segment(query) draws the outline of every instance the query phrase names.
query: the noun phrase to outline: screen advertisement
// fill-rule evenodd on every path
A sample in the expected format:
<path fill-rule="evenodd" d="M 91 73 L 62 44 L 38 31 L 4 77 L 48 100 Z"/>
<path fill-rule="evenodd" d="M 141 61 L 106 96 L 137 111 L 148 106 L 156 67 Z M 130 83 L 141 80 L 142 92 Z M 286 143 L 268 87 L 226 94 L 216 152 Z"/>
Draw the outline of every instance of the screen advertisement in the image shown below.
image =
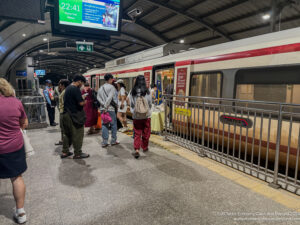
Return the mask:
<path fill-rule="evenodd" d="M 105 40 L 105 36 L 114 35 L 119 33 L 120 29 L 121 13 L 121 6 L 122 0 L 57 0 L 54 15 L 54 27 L 52 24 L 52 33 L 59 35 L 61 34 L 66 35 L 86 37 L 90 36 L 93 38 L 97 38 L 101 39 L 101 34 Z"/>
<path fill-rule="evenodd" d="M 35 70 L 35 75 L 39 77 L 40 76 L 45 76 L 46 75 L 46 71 L 44 70 Z"/>
<path fill-rule="evenodd" d="M 118 27 L 120 6 L 120 0 L 59 0 L 59 23 L 65 25 L 84 27 L 97 29 L 118 31 Z"/>

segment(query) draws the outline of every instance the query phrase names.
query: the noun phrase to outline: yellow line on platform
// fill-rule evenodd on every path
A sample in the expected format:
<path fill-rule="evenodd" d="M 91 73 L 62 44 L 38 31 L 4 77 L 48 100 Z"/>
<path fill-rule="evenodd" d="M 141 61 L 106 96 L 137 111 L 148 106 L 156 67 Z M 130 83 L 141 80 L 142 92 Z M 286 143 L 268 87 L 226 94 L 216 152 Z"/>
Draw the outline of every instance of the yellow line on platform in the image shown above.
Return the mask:
<path fill-rule="evenodd" d="M 195 153 L 189 150 L 179 146 L 171 142 L 167 142 L 163 140 L 163 137 L 155 135 L 152 135 L 150 139 L 151 142 L 158 145 L 163 148 L 173 153 L 196 163 L 213 171 L 226 178 L 233 181 L 238 184 L 266 197 L 289 208 L 300 212 L 300 197 L 296 195 L 281 189 L 277 190 L 268 186 L 268 183 L 250 176 L 246 174 L 222 164 L 208 158 L 201 158 Z"/>

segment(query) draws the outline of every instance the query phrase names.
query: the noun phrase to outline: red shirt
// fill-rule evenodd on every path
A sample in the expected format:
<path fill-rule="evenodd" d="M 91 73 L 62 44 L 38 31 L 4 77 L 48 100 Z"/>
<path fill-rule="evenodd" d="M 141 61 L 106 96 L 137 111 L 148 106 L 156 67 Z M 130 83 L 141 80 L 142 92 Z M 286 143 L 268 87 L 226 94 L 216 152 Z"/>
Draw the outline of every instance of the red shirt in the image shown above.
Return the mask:
<path fill-rule="evenodd" d="M 27 117 L 22 104 L 17 98 L 13 97 L 8 97 L 0 96 L 0 154 L 11 153 L 20 150 L 24 144 L 22 134 L 20 130 L 20 119 L 26 119 Z"/>

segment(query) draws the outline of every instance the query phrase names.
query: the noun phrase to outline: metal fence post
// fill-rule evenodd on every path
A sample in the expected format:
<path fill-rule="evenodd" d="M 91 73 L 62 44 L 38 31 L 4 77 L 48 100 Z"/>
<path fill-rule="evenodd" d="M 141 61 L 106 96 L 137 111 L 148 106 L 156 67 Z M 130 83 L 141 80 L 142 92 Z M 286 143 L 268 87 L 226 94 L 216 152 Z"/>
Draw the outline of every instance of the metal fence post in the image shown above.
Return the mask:
<path fill-rule="evenodd" d="M 201 146 L 202 144 L 200 151 L 198 155 L 201 157 L 205 157 L 206 155 L 203 149 L 205 144 L 205 100 L 203 100 L 202 116 L 202 135 Z"/>
<path fill-rule="evenodd" d="M 278 185 L 278 173 L 279 165 L 280 149 L 281 139 L 282 121 L 282 104 L 280 104 L 279 114 L 278 119 L 277 133 L 276 144 L 276 148 L 274 170 L 274 177 L 273 182 L 268 185 L 276 189 L 280 188 L 280 185 Z"/>
<path fill-rule="evenodd" d="M 164 139 L 162 140 L 167 141 L 168 141 L 167 134 L 167 115 L 168 117 L 167 112 L 167 99 L 165 95 L 163 96 L 164 112 L 165 116 L 164 121 L 165 125 L 164 126 Z M 169 103 L 172 104 L 172 102 Z"/>

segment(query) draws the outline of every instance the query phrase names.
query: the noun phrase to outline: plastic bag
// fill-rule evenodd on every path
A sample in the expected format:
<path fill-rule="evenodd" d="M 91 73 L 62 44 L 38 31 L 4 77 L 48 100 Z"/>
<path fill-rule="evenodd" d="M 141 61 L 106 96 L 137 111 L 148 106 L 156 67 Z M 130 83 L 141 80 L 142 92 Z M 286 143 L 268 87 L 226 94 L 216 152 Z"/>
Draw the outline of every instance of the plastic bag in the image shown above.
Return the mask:
<path fill-rule="evenodd" d="M 26 130 L 21 130 L 23 136 L 24 144 L 25 151 L 26 155 L 27 158 L 35 154 L 34 150 L 30 142 L 30 140 L 28 136 L 27 135 Z"/>

